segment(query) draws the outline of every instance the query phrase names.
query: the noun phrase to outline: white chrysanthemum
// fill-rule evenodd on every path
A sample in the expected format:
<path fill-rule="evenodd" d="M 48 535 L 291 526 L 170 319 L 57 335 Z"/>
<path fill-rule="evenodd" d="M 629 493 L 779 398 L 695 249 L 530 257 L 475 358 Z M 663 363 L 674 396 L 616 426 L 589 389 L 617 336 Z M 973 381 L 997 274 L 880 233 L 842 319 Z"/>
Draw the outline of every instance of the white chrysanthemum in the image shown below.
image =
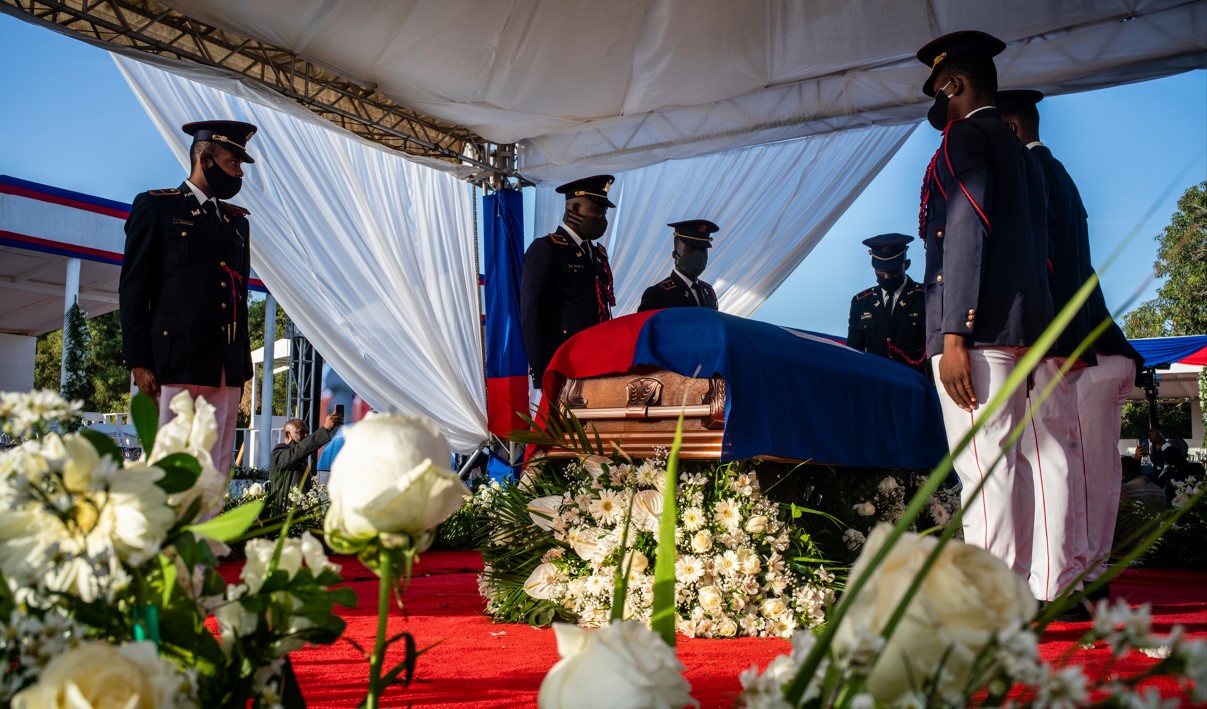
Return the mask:
<path fill-rule="evenodd" d="M 0 421 L 3 421 L 3 430 L 13 436 L 19 438 L 36 431 L 45 431 L 50 423 L 66 424 L 79 414 L 83 406 L 83 401 L 66 401 L 58 393 L 48 389 L 43 389 L 30 392 L 0 392 Z"/>
<path fill-rule="evenodd" d="M 713 566 L 715 572 L 727 576 L 732 576 L 738 572 L 739 568 L 739 562 L 738 553 L 732 550 L 727 550 L 721 555 L 714 557 Z"/>
<path fill-rule="evenodd" d="M 690 555 L 682 555 L 677 559 L 675 567 L 676 571 L 676 577 L 681 584 L 689 584 L 694 583 L 700 579 L 704 573 L 704 566 L 698 557 Z"/>
<path fill-rule="evenodd" d="M 619 494 L 611 490 L 602 490 L 596 500 L 591 503 L 589 510 L 593 518 L 600 523 L 609 524 L 615 524 L 620 520 L 624 512 Z"/>
<path fill-rule="evenodd" d="M 734 530 L 739 529 L 742 520 L 740 512 L 740 507 L 736 501 L 724 499 L 717 502 L 714 509 L 713 520 L 728 530 Z"/>
<path fill-rule="evenodd" d="M 681 528 L 686 531 L 690 532 L 694 532 L 700 529 L 705 523 L 703 511 L 698 507 L 692 507 L 684 508 L 681 514 Z"/>
<path fill-rule="evenodd" d="M 878 485 L 878 489 L 881 494 L 890 495 L 900 488 L 899 484 L 895 478 L 890 476 L 882 479 Z"/>

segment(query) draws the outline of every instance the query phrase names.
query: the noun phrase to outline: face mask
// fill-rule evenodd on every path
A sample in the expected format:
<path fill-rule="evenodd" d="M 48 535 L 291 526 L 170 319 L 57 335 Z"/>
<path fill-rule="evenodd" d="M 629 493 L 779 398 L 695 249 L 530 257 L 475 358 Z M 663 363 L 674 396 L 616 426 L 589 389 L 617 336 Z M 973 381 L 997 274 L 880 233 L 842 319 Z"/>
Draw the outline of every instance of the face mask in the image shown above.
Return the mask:
<path fill-rule="evenodd" d="M 242 178 L 230 175 L 215 162 L 206 167 L 202 168 L 205 179 L 212 195 L 219 199 L 229 199 L 235 196 L 241 189 Z"/>
<path fill-rule="evenodd" d="M 904 284 L 905 279 L 905 275 L 903 274 L 893 277 L 877 277 L 877 284 L 888 292 L 894 292 Z"/>
<path fill-rule="evenodd" d="M 943 88 L 936 92 L 934 105 L 929 110 L 927 116 L 928 121 L 932 127 L 939 131 L 943 131 L 946 127 L 948 123 L 947 115 L 948 107 L 951 97 L 947 96 L 944 90 L 951 84 L 950 80 Z"/>
<path fill-rule="evenodd" d="M 707 253 L 701 250 L 691 250 L 678 257 L 676 267 L 682 274 L 693 280 L 697 278 L 704 272 L 707 262 Z"/>
<path fill-rule="evenodd" d="M 588 217 L 567 210 L 564 216 L 565 223 L 572 228 L 579 237 L 588 240 L 594 240 L 600 238 L 607 229 L 608 222 L 606 217 Z"/>

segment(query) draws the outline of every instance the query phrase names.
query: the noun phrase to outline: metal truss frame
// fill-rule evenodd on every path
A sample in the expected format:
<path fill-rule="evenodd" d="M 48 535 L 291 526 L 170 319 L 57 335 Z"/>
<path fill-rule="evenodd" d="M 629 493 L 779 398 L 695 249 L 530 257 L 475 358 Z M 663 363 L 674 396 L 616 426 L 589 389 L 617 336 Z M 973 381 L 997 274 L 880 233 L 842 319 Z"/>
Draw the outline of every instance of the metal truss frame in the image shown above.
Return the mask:
<path fill-rule="evenodd" d="M 400 106 L 371 86 L 340 76 L 337 71 L 320 65 L 289 50 L 204 24 L 153 0 L 0 0 L 0 12 L 26 16 L 66 34 L 77 35 L 93 43 L 114 45 L 233 72 L 294 101 L 327 120 L 366 139 L 404 153 L 482 168 L 470 180 L 483 185 L 506 185 L 508 177 L 515 177 L 514 146 L 492 144 L 469 130 Z"/>

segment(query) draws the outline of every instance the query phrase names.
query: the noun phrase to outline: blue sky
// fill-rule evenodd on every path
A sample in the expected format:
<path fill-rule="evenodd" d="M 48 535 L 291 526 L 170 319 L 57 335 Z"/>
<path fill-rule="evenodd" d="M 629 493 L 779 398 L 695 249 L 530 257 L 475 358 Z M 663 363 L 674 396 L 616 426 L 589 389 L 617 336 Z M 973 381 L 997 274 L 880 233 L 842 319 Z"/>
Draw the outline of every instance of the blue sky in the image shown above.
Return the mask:
<path fill-rule="evenodd" d="M 1197 71 L 1159 80 L 1043 100 L 1041 136 L 1077 182 L 1088 210 L 1094 262 L 1099 266 L 1122 243 L 1122 255 L 1102 277 L 1108 306 L 1116 310 L 1152 297 L 1158 284 L 1150 282 L 1155 248 L 1153 238 L 1167 223 L 1183 190 L 1207 177 L 1207 71 Z M 0 75 L 0 94 L 6 98 L 0 116 L 0 173 L 128 203 L 141 190 L 178 184 L 184 174 L 105 51 L 0 13 L 0 65 L 9 68 Z M 843 335 L 851 295 L 874 283 L 863 238 L 885 232 L 916 233 L 919 186 L 924 167 L 938 144 L 939 134 L 923 124 L 807 258 L 754 316 L 775 323 Z M 924 259 L 918 247 L 912 251 L 911 275 L 920 279 Z"/>

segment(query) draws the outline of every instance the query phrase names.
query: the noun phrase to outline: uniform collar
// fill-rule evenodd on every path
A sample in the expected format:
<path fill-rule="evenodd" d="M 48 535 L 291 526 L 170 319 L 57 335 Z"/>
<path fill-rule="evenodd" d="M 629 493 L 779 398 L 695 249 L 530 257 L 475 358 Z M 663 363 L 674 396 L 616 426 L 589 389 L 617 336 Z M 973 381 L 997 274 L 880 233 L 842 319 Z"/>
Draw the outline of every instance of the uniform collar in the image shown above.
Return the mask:
<path fill-rule="evenodd" d="M 693 286 L 695 282 L 694 280 L 689 278 L 681 272 L 675 267 L 673 270 L 673 274 L 686 284 L 689 288 Z"/>
<path fill-rule="evenodd" d="M 975 109 L 967 114 L 964 118 L 966 119 L 971 117 L 975 114 L 981 111 L 988 110 L 986 109 L 992 110 L 994 107 L 990 105 L 986 105 Z"/>
<path fill-rule="evenodd" d="M 1026 148 L 1031 149 L 1038 147 L 1046 147 L 1042 141 L 1037 140 L 1026 144 Z"/>
<path fill-rule="evenodd" d="M 184 182 L 189 188 L 197 200 L 199 205 L 203 205 L 208 201 L 214 202 L 216 209 L 218 205 L 217 199 L 208 198 L 203 191 L 186 178 Z"/>
<path fill-rule="evenodd" d="M 569 226 L 563 222 L 562 227 L 571 238 L 574 242 L 576 246 L 581 247 L 583 246 L 583 239 Z"/>

